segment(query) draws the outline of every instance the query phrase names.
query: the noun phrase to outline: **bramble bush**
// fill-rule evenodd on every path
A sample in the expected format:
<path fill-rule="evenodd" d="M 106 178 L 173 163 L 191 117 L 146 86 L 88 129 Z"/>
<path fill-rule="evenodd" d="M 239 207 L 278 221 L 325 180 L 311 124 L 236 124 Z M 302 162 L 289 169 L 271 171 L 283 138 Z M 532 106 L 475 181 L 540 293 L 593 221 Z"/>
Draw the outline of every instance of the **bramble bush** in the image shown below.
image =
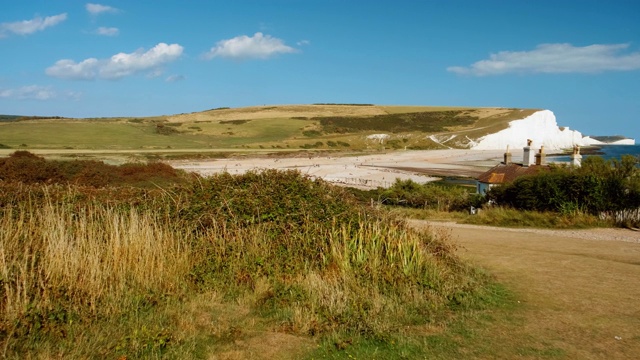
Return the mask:
<path fill-rule="evenodd" d="M 133 186 L 150 188 L 184 182 L 189 176 L 177 170 L 166 164 L 158 162 L 153 162 L 146 164 L 126 164 L 119 166 L 109 165 L 99 161 L 85 160 L 59 161 L 46 160 L 41 157 L 26 151 L 17 151 L 6 158 L 0 158 L 0 180 L 6 182 L 19 182 L 25 184 L 74 184 L 84 186 L 102 187 L 111 186 Z"/>

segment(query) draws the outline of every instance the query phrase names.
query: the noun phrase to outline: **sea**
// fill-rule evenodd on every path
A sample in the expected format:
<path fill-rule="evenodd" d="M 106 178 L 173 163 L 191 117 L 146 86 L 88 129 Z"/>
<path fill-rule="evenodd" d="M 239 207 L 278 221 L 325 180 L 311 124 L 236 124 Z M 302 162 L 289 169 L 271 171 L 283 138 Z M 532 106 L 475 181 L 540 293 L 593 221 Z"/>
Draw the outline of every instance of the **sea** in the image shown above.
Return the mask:
<path fill-rule="evenodd" d="M 580 152 L 583 160 L 590 156 L 602 156 L 605 160 L 612 159 L 619 159 L 624 155 L 631 155 L 636 157 L 640 157 L 640 145 L 600 145 L 596 146 L 583 147 Z M 547 156 L 547 162 L 570 162 L 570 154 L 563 154 L 553 155 L 551 154 Z"/>

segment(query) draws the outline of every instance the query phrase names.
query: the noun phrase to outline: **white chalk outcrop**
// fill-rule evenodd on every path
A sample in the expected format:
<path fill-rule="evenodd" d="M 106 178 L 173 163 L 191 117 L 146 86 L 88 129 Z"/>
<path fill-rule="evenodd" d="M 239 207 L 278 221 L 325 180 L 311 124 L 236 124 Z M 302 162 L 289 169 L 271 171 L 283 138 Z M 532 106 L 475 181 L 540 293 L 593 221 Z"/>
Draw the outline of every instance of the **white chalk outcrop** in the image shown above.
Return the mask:
<path fill-rule="evenodd" d="M 585 136 L 582 140 L 583 143 L 582 146 L 597 145 L 635 145 L 635 139 L 628 139 L 630 138 L 622 139 L 610 142 L 605 142 L 594 139 L 589 136 Z"/>
<path fill-rule="evenodd" d="M 388 140 L 391 136 L 387 134 L 373 134 L 368 136 L 367 135 L 367 140 L 373 140 L 382 144 L 386 140 Z"/>
<path fill-rule="evenodd" d="M 504 149 L 508 146 L 513 149 L 523 147 L 527 145 L 527 140 L 531 138 L 535 147 L 544 146 L 545 149 L 552 150 L 571 148 L 575 145 L 584 146 L 600 144 L 604 143 L 592 138 L 583 136 L 579 131 L 571 130 L 567 127 L 560 128 L 557 123 L 555 115 L 550 110 L 541 110 L 523 119 L 511 121 L 508 128 L 498 132 L 477 139 L 475 144 L 471 142 L 471 149 L 482 150 L 491 150 Z M 634 145 L 636 140 L 630 139 L 623 139 L 610 144 L 617 144 Z"/>

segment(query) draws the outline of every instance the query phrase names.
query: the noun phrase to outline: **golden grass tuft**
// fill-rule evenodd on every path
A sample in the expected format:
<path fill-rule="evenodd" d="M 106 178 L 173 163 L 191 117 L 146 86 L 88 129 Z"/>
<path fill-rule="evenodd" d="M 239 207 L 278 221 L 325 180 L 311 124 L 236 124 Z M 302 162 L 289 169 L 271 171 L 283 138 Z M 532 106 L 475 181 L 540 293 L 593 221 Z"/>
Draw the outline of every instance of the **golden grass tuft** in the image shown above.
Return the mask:
<path fill-rule="evenodd" d="M 150 214 L 132 210 L 125 212 L 106 207 L 91 207 L 77 213 L 67 211 L 58 205 L 49 204 L 41 208 L 28 208 L 24 206 L 3 213 L 0 219 L 0 272 L 3 295 L 0 300 L 0 312 L 5 323 L 14 323 L 31 314 L 46 315 L 60 307 L 85 315 L 108 316 L 121 313 L 125 309 L 130 309 L 145 294 L 172 294 L 181 290 L 181 281 L 189 271 L 189 252 L 183 246 L 175 234 Z"/>

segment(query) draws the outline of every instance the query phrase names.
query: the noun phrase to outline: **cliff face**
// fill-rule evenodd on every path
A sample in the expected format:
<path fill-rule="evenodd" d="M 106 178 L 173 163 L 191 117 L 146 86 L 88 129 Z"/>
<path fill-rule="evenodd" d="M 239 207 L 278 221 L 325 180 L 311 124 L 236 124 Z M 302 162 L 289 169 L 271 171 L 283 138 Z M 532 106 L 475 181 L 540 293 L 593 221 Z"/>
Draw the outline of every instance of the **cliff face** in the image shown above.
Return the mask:
<path fill-rule="evenodd" d="M 570 148 L 575 145 L 584 146 L 600 144 L 605 144 L 595 139 L 583 136 L 579 131 L 571 130 L 567 127 L 561 128 L 558 126 L 554 113 L 548 110 L 543 110 L 535 113 L 523 119 L 510 122 L 509 127 L 496 133 L 487 135 L 478 139 L 470 145 L 472 149 L 483 150 L 504 149 L 508 146 L 511 148 L 520 148 L 526 146 L 528 138 L 532 140 L 535 147 L 543 146 L 549 150 L 554 150 Z M 635 145 L 635 139 L 623 139 L 610 144 L 616 144 Z"/>

